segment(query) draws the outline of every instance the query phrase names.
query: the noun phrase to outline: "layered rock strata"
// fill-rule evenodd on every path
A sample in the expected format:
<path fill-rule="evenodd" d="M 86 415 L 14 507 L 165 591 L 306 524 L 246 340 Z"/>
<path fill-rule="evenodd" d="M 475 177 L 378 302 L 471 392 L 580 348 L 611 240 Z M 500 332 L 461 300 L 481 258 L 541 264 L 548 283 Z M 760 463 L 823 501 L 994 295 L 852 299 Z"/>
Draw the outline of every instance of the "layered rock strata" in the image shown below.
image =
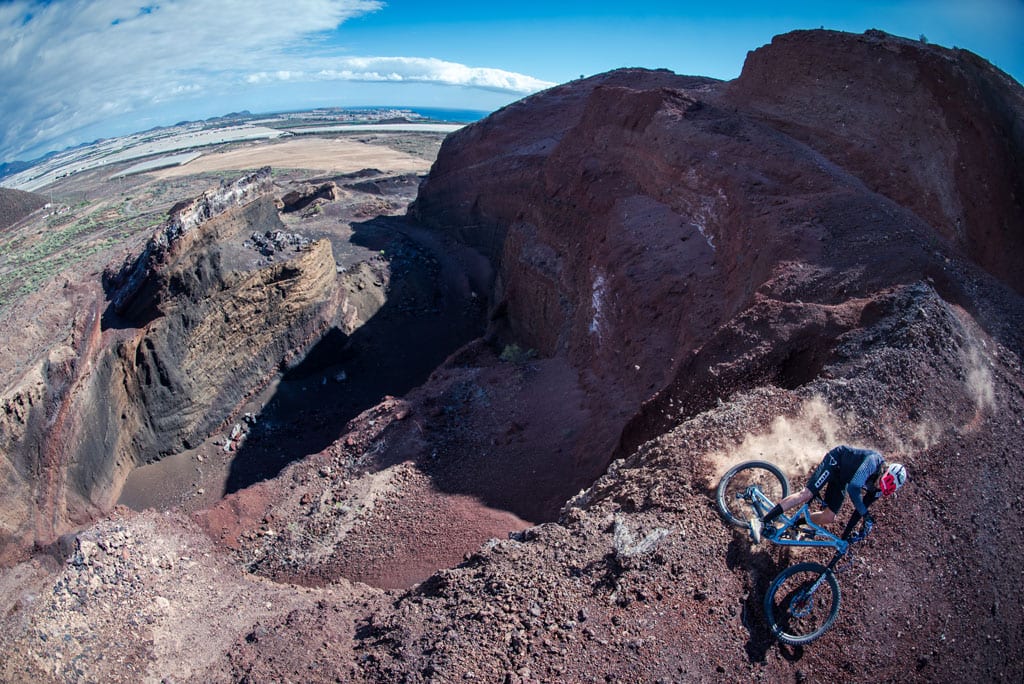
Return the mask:
<path fill-rule="evenodd" d="M 99 300 L 79 318 L 73 338 L 53 351 L 3 398 L 0 442 L 10 498 L 5 506 L 3 543 L 14 549 L 30 543 L 48 544 L 68 525 L 111 506 L 127 473 L 137 465 L 197 445 L 227 418 L 244 398 L 325 331 L 339 306 L 336 267 L 329 241 L 318 241 L 267 266 L 253 268 L 254 252 L 242 245 L 251 232 L 283 230 L 270 194 L 270 173 L 267 169 L 174 207 L 166 225 L 151 239 L 142 253 L 106 277 L 109 305 L 105 313 Z"/>

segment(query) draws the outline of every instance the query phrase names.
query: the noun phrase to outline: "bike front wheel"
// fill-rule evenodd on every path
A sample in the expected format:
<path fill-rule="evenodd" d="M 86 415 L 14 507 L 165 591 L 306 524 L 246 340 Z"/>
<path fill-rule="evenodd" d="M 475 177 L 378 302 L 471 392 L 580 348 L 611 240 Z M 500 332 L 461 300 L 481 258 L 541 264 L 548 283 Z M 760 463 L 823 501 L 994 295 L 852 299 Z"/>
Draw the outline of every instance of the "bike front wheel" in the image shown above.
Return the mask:
<path fill-rule="evenodd" d="M 789 494 L 789 483 L 784 473 L 774 464 L 763 461 L 750 461 L 736 465 L 723 476 L 718 486 L 716 497 L 718 509 L 725 520 L 734 526 L 746 526 L 751 516 L 757 512 L 752 501 L 745 496 L 750 486 L 756 486 L 767 499 L 776 504 Z"/>
<path fill-rule="evenodd" d="M 837 617 L 840 604 L 840 591 L 838 581 L 834 573 L 822 564 L 808 562 L 791 566 L 778 575 L 772 583 L 765 597 L 764 606 L 767 621 L 773 633 L 779 641 L 792 645 L 806 645 L 822 636 L 831 626 Z"/>

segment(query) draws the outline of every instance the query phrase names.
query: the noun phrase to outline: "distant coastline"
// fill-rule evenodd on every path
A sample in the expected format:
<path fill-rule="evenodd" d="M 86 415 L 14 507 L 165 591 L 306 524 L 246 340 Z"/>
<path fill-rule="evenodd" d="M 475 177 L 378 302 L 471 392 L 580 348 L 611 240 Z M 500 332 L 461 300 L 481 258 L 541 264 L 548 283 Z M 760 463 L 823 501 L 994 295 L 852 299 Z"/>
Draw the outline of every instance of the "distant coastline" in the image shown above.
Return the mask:
<path fill-rule="evenodd" d="M 276 138 L 282 136 L 379 129 L 393 126 L 395 130 L 447 132 L 487 116 L 489 111 L 428 107 L 332 107 L 284 112 L 264 113 L 236 112 L 200 121 L 185 121 L 124 136 L 99 140 L 45 155 L 34 160 L 0 164 L 0 186 L 29 191 L 36 191 L 63 177 L 101 166 L 138 159 L 155 158 L 130 169 L 131 173 L 152 169 L 149 164 L 179 163 L 177 157 L 156 159 L 162 156 L 230 142 Z"/>

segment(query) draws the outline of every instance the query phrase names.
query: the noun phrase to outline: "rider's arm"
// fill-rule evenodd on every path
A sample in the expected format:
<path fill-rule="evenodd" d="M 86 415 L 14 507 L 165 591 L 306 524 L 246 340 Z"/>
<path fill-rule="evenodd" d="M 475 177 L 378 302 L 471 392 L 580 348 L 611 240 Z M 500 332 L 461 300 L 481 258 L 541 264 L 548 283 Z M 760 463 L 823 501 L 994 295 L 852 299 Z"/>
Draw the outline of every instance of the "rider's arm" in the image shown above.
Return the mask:
<path fill-rule="evenodd" d="M 867 512 L 867 507 L 862 498 L 861 491 L 863 484 L 854 484 L 852 481 L 847 487 L 847 492 L 855 508 L 856 512 L 860 516 L 864 516 Z"/>
<path fill-rule="evenodd" d="M 863 513 L 858 506 L 846 526 L 841 536 L 844 539 L 848 539 L 856 526 L 864 517 L 868 515 L 867 508 L 881 496 L 879 491 L 875 489 L 871 489 L 863 500 L 860 495 L 860 488 L 857 488 L 856 499 L 851 491 L 851 499 L 856 507 L 859 501 L 863 507 Z"/>
<path fill-rule="evenodd" d="M 841 539 L 848 540 L 857 524 L 861 519 L 861 514 L 855 511 L 845 527 L 841 536 Z"/>

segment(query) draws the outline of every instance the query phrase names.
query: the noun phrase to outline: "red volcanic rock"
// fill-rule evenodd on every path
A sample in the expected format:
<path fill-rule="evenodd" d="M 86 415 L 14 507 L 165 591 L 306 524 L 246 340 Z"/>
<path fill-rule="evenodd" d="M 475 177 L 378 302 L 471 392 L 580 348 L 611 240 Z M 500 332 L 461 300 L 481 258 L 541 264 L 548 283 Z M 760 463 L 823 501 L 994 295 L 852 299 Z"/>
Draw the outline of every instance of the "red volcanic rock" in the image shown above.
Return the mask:
<path fill-rule="evenodd" d="M 929 584 L 934 560 L 949 546 L 899 531 L 943 527 L 939 519 L 985 517 L 986 504 L 961 502 L 949 485 L 966 452 L 1000 484 L 999 501 L 1023 478 L 1019 464 L 1001 457 L 1023 434 L 1019 420 L 992 428 L 999 414 L 1020 415 L 1020 355 L 1024 347 L 1022 171 L 1021 86 L 971 54 L 884 36 L 811 32 L 786 35 L 751 56 L 741 78 L 728 84 L 664 73 L 624 70 L 557 87 L 514 104 L 448 138 L 410 213 L 423 222 L 488 253 L 497 271 L 490 333 L 500 346 L 514 343 L 568 363 L 584 395 L 585 414 L 573 445 L 578 474 L 601 472 L 613 455 L 630 456 L 561 518 L 579 536 L 595 517 L 683 509 L 682 520 L 704 519 L 685 473 L 711 465 L 696 481 L 711 484 L 719 465 L 745 457 L 814 459 L 835 440 L 869 443 L 909 461 L 921 491 L 942 491 L 959 500 L 955 511 L 907 503 L 903 520 L 890 518 L 902 552 L 887 565 L 915 588 Z M 911 642 L 922 658 L 899 666 L 897 678 L 911 678 L 927 667 L 938 678 L 1020 670 L 999 655 L 958 662 L 930 646 L 942 636 L 937 629 Z M 999 523 L 987 533 L 1007 538 L 972 558 L 969 572 L 950 554 L 942 572 L 994 575 L 1015 550 L 1013 525 Z M 992 620 L 974 613 L 956 623 L 964 659 L 983 648 L 975 628 Z M 969 586 L 952 581 L 930 592 L 922 621 L 940 621 L 941 603 Z M 844 612 L 848 635 L 906 631 Z M 659 659 L 645 674 L 655 680 L 689 657 Z M 861 676 L 872 670 L 866 652 L 856 649 L 844 655 Z M 999 634 L 1020 630 L 1022 617 L 1001 612 Z M 839 672 L 842 658 L 814 657 L 817 672 Z M 901 616 L 919 611 L 921 598 L 898 602 Z M 685 584 L 707 572 L 690 556 L 692 573 L 677 578 Z M 751 569 L 758 596 L 771 569 Z M 725 628 L 692 618 L 720 638 Z M 750 601 L 747 619 L 758 620 L 757 602 Z M 691 539 L 706 537 L 681 521 Z M 750 625 L 752 644 L 765 639 Z M 828 420 L 808 419 L 819 407 Z"/>
<path fill-rule="evenodd" d="M 853 37 L 829 31 L 800 31 L 776 37 L 771 44 L 750 53 L 740 77 L 726 88 L 725 102 L 759 116 L 783 132 L 819 152 L 876 191 L 917 214 L 943 238 L 1019 292 L 1024 291 L 1024 122 L 1024 94 L 1019 84 L 981 58 L 965 50 L 951 50 L 874 31 Z"/>
<path fill-rule="evenodd" d="M 865 177 L 882 178 L 879 168 L 912 168 L 950 207 L 990 186 L 1011 190 L 1024 182 L 1018 165 L 1023 150 L 1004 114 L 1017 106 L 1022 89 L 972 56 L 881 37 L 812 32 L 791 35 L 752 55 L 742 77 L 730 85 L 660 72 L 619 71 L 558 87 L 514 104 L 448 138 L 411 211 L 419 220 L 453 234 L 490 254 L 497 268 L 495 335 L 572 361 L 596 406 L 588 433 L 595 441 L 580 446 L 579 460 L 610 452 L 639 404 L 660 393 L 692 412 L 735 390 L 770 383 L 786 387 L 801 385 L 816 376 L 836 339 L 858 323 L 856 316 L 825 315 L 821 308 L 869 298 L 884 289 L 918 281 L 930 283 L 946 297 L 980 311 L 986 307 L 963 288 L 962 273 L 983 267 L 1017 287 L 1024 221 L 1018 200 L 1004 199 L 979 214 L 959 213 L 959 234 L 950 229 L 951 214 L 922 211 L 924 188 L 889 197 L 866 184 Z M 937 102 L 929 117 L 970 120 L 987 134 L 972 144 L 967 158 L 922 153 L 897 161 L 900 146 L 934 137 L 929 127 L 914 129 L 909 113 L 892 106 L 900 97 Z M 934 83 L 905 77 L 942 64 L 953 73 L 972 73 L 987 86 L 988 99 L 967 99 L 962 111 L 931 93 Z M 858 134 L 841 138 L 845 152 L 826 156 L 804 138 L 831 152 L 838 135 L 832 106 L 806 107 L 817 81 L 824 101 L 838 103 L 832 92 L 845 89 L 854 74 L 864 74 L 847 100 L 859 103 L 845 114 Z M 766 76 L 789 84 L 794 60 L 823 65 L 819 75 L 796 75 L 792 102 Z M 985 323 L 1013 348 L 1020 348 L 1020 333 L 994 312 Z M 722 327 L 740 314 L 763 319 L 757 333 L 737 337 Z M 707 373 L 717 359 L 754 355 L 725 375 Z M 831 46 L 832 62 L 803 54 L 805 42 L 813 51 Z M 624 435 L 632 445 L 658 433 L 634 428 Z M 884 147 L 891 160 L 868 167 L 863 160 Z M 884 67 L 872 70 L 867 50 L 884 51 Z M 961 145 L 954 134 L 929 143 L 936 149 Z M 826 79 L 825 68 L 850 78 Z"/>

